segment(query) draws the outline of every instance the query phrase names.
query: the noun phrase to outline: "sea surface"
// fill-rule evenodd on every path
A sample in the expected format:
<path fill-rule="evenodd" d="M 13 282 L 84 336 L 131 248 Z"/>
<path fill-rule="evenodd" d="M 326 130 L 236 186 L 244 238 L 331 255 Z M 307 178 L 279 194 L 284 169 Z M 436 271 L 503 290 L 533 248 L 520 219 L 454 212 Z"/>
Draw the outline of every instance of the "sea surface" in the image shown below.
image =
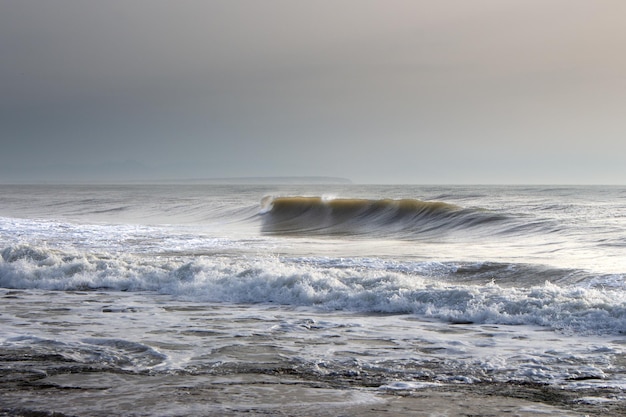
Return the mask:
<path fill-rule="evenodd" d="M 266 185 L 168 184 L 118 185 L 0 185 L 0 413 L 56 412 L 68 415 L 102 414 L 192 415 L 239 411 L 243 404 L 262 408 L 268 398 L 260 392 L 230 398 L 226 389 L 218 399 L 190 400 L 187 378 L 230 381 L 249 378 L 271 385 L 276 377 L 320 389 L 343 389 L 345 395 L 322 394 L 314 403 L 352 405 L 383 395 L 408 395 L 429 388 L 504 386 L 569 393 L 565 405 L 570 409 L 611 410 L 619 416 L 626 398 L 626 187 L 592 186 L 498 186 Z M 133 378 L 157 379 L 168 401 L 141 401 L 155 396 Z"/>

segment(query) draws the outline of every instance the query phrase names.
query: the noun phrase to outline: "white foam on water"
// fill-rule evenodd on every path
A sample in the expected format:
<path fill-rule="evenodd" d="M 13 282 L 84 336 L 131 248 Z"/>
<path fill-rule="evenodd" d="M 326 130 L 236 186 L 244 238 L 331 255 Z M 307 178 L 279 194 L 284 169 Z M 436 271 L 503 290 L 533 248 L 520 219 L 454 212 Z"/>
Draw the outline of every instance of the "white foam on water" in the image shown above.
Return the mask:
<path fill-rule="evenodd" d="M 579 390 L 604 388 L 617 389 L 626 385 L 626 373 L 619 359 L 625 355 L 624 344 L 611 335 L 601 336 L 560 335 L 539 327 L 477 324 L 448 324 L 404 314 L 391 315 L 350 313 L 343 311 L 323 311 L 310 307 L 228 304 L 184 301 L 170 296 L 152 293 L 110 292 L 53 292 L 38 290 L 2 291 L 0 346 L 6 356 L 15 351 L 16 358 L 49 358 L 55 355 L 65 358 L 66 365 L 83 364 L 111 371 L 217 374 L 262 369 L 292 369 L 315 378 L 352 379 L 361 375 L 380 380 L 380 390 L 417 390 L 427 388 L 429 384 L 449 384 L 485 382 L 510 382 L 552 384 Z"/>
<path fill-rule="evenodd" d="M 383 385 L 378 388 L 384 390 L 390 390 L 394 391 L 396 390 L 400 391 L 407 390 L 417 390 L 435 387 L 440 387 L 443 385 L 440 383 L 423 382 L 407 381 L 396 381 L 389 384 Z"/>
<path fill-rule="evenodd" d="M 626 334 L 626 293 L 619 290 L 545 284 L 528 288 L 507 288 L 495 284 L 477 285 L 461 285 L 440 280 L 441 265 L 429 262 L 404 270 L 397 268 L 388 269 L 369 262 L 336 266 L 319 263 L 293 262 L 272 256 L 233 256 L 214 255 L 187 257 L 84 253 L 80 251 L 70 252 L 28 245 L 4 247 L 0 264 L 0 286 L 7 288 L 61 290 L 84 290 L 105 289 L 123 291 L 151 291 L 178 296 L 191 301 L 258 303 L 317 307 L 321 309 L 384 313 L 411 313 L 456 323 L 472 322 L 515 325 L 530 324 L 580 334 Z"/>
<path fill-rule="evenodd" d="M 30 370 L 32 363 L 100 368 L 113 374 L 231 375 L 249 371 L 256 375 L 287 370 L 308 380 L 375 381 L 376 392 L 424 390 L 427 384 L 466 384 L 483 382 L 544 384 L 580 391 L 582 398 L 592 398 L 604 388 L 616 399 L 626 386 L 625 352 L 626 312 L 623 191 L 584 189 L 409 187 L 372 187 L 312 190 L 311 195 L 333 195 L 325 204 L 346 196 L 378 200 L 390 198 L 443 201 L 463 208 L 456 227 L 444 226 L 412 241 L 413 236 L 391 239 L 383 221 L 381 233 L 372 233 L 366 221 L 363 235 L 279 236 L 262 234 L 259 200 L 263 195 L 300 195 L 301 189 L 280 190 L 252 188 L 168 187 L 46 187 L 11 190 L 0 197 L 0 297 L 0 348 Z"/>

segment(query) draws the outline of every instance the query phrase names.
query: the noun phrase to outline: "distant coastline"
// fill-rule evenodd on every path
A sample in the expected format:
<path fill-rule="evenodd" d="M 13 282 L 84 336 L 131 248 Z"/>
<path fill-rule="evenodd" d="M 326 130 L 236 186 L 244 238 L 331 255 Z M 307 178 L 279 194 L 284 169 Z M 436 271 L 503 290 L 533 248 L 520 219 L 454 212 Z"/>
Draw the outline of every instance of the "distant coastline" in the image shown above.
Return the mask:
<path fill-rule="evenodd" d="M 134 179 L 83 179 L 79 180 L 61 179 L 56 179 L 52 178 L 47 180 L 26 179 L 22 180 L 9 180 L 3 181 L 0 177 L 0 184 L 10 185 L 11 184 L 49 184 L 53 185 L 70 184 L 160 184 L 189 184 L 242 185 L 249 184 L 253 185 L 266 184 L 350 184 L 354 183 L 349 179 L 340 177 L 316 176 L 273 176 L 271 177 L 230 177 L 208 178 L 188 178 Z"/>
<path fill-rule="evenodd" d="M 179 180 L 163 181 L 166 182 L 180 182 L 199 183 L 222 184 L 350 184 L 353 182 L 346 178 L 337 177 L 317 176 L 275 176 L 273 177 L 235 177 L 213 178 L 197 179 Z"/>

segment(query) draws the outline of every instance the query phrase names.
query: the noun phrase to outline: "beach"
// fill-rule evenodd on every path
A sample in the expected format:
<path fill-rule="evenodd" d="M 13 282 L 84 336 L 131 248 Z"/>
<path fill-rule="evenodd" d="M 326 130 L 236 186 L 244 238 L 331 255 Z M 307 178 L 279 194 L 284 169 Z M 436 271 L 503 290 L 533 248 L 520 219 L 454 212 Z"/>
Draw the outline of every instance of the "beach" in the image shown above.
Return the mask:
<path fill-rule="evenodd" d="M 3 384 L 2 392 L 3 406 L 0 415 L 13 416 L 98 416 L 117 415 L 140 416 L 175 416 L 179 415 L 226 416 L 252 415 L 257 416 L 451 416 L 583 416 L 587 415 L 622 416 L 625 410 L 624 405 L 617 402 L 605 402 L 592 398 L 579 398 L 576 393 L 559 391 L 541 386 L 520 386 L 512 384 L 497 384 L 485 386 L 467 386 L 427 387 L 403 390 L 397 387 L 393 392 L 384 393 L 374 390 L 334 387 L 332 382 L 300 380 L 289 376 L 246 374 L 210 378 L 197 376 L 169 377 L 118 375 L 90 371 L 77 374 L 62 374 L 35 382 L 13 381 L 23 386 L 19 390 L 14 387 L 9 389 Z M 127 394 L 130 386 L 134 394 Z"/>
<path fill-rule="evenodd" d="M 220 415 L 335 416 L 501 416 L 582 416 L 586 415 L 621 416 L 626 410 L 622 389 L 601 383 L 610 375 L 597 376 L 580 374 L 570 382 L 570 386 L 534 382 L 522 379 L 498 382 L 478 379 L 479 364 L 464 371 L 433 352 L 446 350 L 425 341 L 403 357 L 421 350 L 429 359 L 424 361 L 397 360 L 394 372 L 383 364 L 366 364 L 366 356 L 384 360 L 390 350 L 398 349 L 386 338 L 342 334 L 322 328 L 330 314 L 317 315 L 309 310 L 211 305 L 180 303 L 162 296 L 151 302 L 159 306 L 160 319 L 156 319 L 154 309 L 147 309 L 149 294 L 90 293 L 74 292 L 49 294 L 41 291 L 4 291 L 0 312 L 3 328 L 11 321 L 17 334 L 38 334 L 36 338 L 23 336 L 21 344 L 14 337 L 11 347 L 0 346 L 0 416 L 94 416 L 117 415 L 140 416 L 216 416 Z M 451 325 L 447 330 L 439 329 L 452 344 L 469 331 L 477 339 L 497 338 L 498 326 L 490 326 L 487 332 L 464 325 Z M 277 325 L 298 327 L 299 333 L 271 330 Z M 304 363 L 302 356 L 318 351 L 316 364 Z M 612 363 L 613 372 L 621 373 L 626 362 L 622 354 L 620 363 Z M 224 330 L 232 330 L 226 319 L 237 322 L 238 331 L 230 337 Z M 384 316 L 358 316 L 351 320 L 380 321 Z M 275 320 L 261 320 L 271 312 Z M 178 357 L 188 357 L 177 364 L 172 363 Z M 290 317 L 291 323 L 284 323 L 284 316 Z M 315 349 L 307 350 L 304 345 L 314 345 Z M 188 358 L 191 350 L 198 356 Z M 344 357 L 332 363 L 332 357 Z"/>

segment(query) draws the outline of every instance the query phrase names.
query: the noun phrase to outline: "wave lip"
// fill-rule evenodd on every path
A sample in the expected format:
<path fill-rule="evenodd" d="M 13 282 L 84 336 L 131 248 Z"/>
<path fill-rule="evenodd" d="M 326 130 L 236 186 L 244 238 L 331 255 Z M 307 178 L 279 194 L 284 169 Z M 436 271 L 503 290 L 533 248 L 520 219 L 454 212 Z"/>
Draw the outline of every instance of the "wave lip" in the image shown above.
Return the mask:
<path fill-rule="evenodd" d="M 374 234 L 390 235 L 424 233 L 469 226 L 500 219 L 503 217 L 476 210 L 469 210 L 449 203 L 436 201 L 423 201 L 415 199 L 359 199 L 345 198 L 329 199 L 322 197 L 297 197 L 264 197 L 261 204 L 263 218 L 262 233 L 269 234 L 355 235 Z"/>

